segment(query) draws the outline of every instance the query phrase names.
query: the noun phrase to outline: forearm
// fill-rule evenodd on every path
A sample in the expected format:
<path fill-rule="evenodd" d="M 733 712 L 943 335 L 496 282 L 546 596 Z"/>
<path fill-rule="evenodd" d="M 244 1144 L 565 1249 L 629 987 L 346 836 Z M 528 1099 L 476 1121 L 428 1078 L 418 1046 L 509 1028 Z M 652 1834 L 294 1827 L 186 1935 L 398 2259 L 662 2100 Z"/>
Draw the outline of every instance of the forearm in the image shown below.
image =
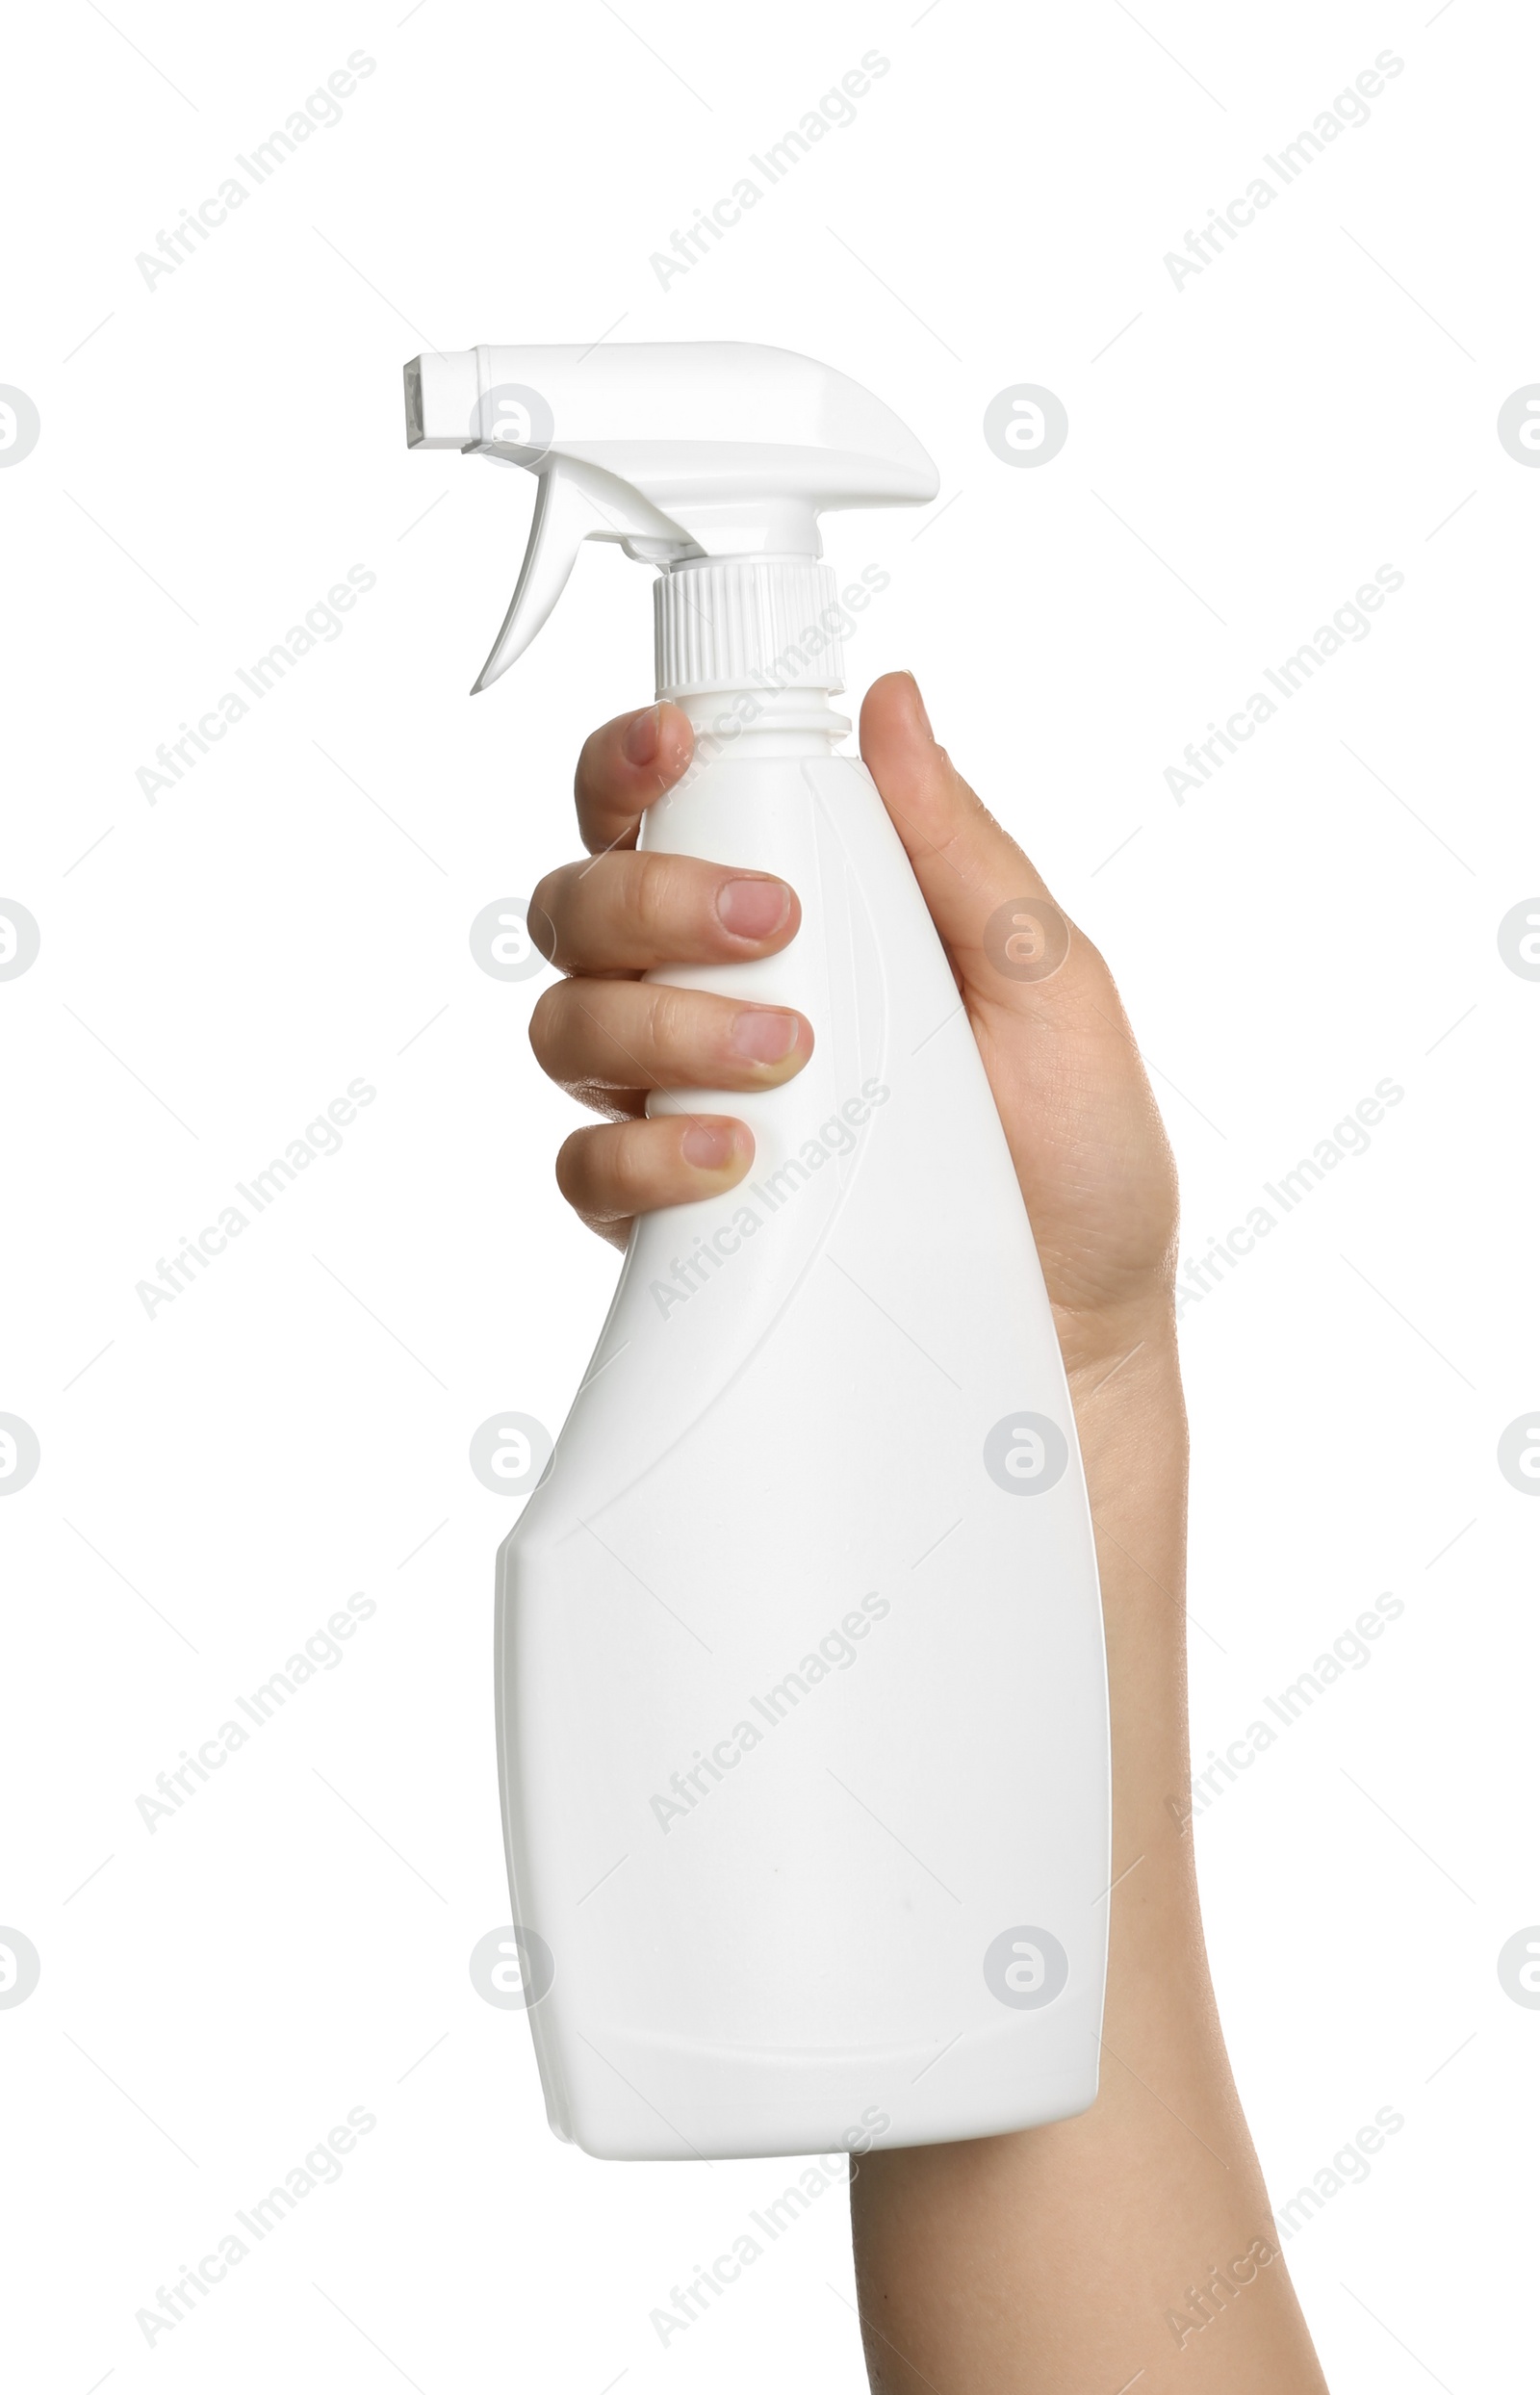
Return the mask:
<path fill-rule="evenodd" d="M 1189 1837 L 1169 1807 L 1189 1787 L 1184 1608 L 1186 1424 L 1172 1330 L 1157 1315 L 1132 1353 L 1091 1358 L 1071 1376 L 1103 1582 L 1112 1715 L 1115 1833 L 1109 1969 L 1099 2097 L 1085 2116 L 1014 2136 L 872 2154 L 861 2161 L 851 2191 L 859 2289 L 873 2385 L 884 2395 L 1111 2395 L 1136 2381 L 1142 2395 L 1165 2389 L 1307 2395 L 1325 2386 L 1274 2243 L 1264 2186 L 1233 2084 L 1209 1981 Z"/>

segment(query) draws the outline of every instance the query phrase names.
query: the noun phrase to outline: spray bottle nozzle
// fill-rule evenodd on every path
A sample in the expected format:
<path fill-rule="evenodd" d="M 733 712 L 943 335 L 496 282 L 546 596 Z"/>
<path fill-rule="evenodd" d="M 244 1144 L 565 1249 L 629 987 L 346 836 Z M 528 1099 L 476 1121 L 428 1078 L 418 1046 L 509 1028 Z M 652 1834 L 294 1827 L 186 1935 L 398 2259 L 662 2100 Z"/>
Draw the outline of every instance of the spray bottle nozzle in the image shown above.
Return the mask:
<path fill-rule="evenodd" d="M 774 569 L 805 575 L 822 555 L 816 518 L 825 509 L 922 502 L 936 497 L 938 476 L 931 460 L 896 416 L 854 380 L 792 352 L 748 344 L 704 343 L 493 348 L 422 355 L 405 366 L 408 446 L 457 449 L 531 470 L 540 484 L 527 548 L 505 621 L 475 688 L 494 682 L 533 639 L 559 598 L 584 538 L 617 541 L 629 555 L 673 572 L 728 559 L 762 571 L 745 584 L 755 624 L 745 636 L 740 592 L 719 644 L 691 628 L 691 665 L 708 679 L 663 687 L 663 607 L 659 609 L 660 696 L 687 687 L 722 686 L 754 668 L 757 650 L 774 637 L 783 593 Z"/>

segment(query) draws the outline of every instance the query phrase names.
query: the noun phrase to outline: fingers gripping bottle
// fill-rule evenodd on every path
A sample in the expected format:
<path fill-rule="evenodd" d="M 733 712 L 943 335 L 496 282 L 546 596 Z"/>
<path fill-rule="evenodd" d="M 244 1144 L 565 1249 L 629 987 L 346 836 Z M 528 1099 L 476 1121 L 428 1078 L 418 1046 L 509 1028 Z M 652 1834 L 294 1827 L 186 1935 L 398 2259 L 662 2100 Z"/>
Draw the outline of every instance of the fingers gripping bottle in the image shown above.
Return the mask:
<path fill-rule="evenodd" d="M 800 893 L 802 927 L 781 955 L 734 966 L 667 966 L 653 979 L 800 1008 L 816 1033 L 810 1063 L 775 1092 L 657 1094 L 649 1111 L 735 1114 L 753 1129 L 754 1166 L 737 1189 L 639 1221 L 601 1338 L 546 1473 L 499 1555 L 496 1669 L 503 1822 L 531 2024 L 552 2127 L 597 2156 L 645 2158 L 827 2152 L 986 2136 L 1077 2113 L 1096 2093 L 1110 1870 L 1106 1678 L 1092 1534 L 1065 1378 L 1021 1194 L 969 1022 L 906 854 L 864 766 L 842 753 L 840 630 L 886 577 L 839 585 L 820 554 L 820 511 L 931 500 L 933 463 L 889 409 L 839 373 L 768 347 L 709 343 L 426 353 L 406 368 L 409 443 L 513 460 L 538 476 L 538 507 L 512 605 L 476 688 L 500 676 L 541 628 L 588 536 L 654 564 L 657 690 L 694 723 L 696 761 L 643 823 L 642 845 L 780 874 Z"/>

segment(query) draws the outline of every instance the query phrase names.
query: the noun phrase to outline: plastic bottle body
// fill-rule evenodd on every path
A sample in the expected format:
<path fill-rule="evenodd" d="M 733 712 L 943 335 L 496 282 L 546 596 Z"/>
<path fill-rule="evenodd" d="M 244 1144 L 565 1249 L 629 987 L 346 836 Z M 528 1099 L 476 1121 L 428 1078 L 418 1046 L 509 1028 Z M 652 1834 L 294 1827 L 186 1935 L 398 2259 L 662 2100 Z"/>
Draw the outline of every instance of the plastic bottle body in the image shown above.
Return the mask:
<path fill-rule="evenodd" d="M 595 2154 L 641 2158 L 813 2152 L 993 2134 L 1083 2110 L 1095 2093 L 1110 1871 L 1106 1683 L 1093 1544 L 1064 1369 L 1016 1178 L 969 1024 L 911 868 L 867 773 L 810 725 L 740 739 L 649 812 L 646 844 L 782 873 L 800 892 L 803 929 L 781 956 L 737 968 L 671 968 L 654 978 L 797 1005 L 815 1026 L 814 1056 L 790 1085 L 760 1096 L 692 1092 L 653 1105 L 739 1114 L 757 1143 L 750 1178 L 726 1197 L 650 1217 L 634 1232 L 608 1321 L 546 1477 L 499 1556 L 499 1747 L 516 1920 L 550 1946 L 554 1977 L 530 2013 L 552 2125 Z"/>

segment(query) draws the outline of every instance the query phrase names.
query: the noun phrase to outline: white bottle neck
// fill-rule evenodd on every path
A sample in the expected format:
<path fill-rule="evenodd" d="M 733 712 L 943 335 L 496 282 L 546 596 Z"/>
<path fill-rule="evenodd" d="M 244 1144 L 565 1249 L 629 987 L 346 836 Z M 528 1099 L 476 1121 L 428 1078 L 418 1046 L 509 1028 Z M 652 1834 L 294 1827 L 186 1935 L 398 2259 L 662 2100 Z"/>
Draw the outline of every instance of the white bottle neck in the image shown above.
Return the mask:
<path fill-rule="evenodd" d="M 659 697 L 670 697 L 689 718 L 696 736 L 695 761 L 698 767 L 727 756 L 766 757 L 808 757 L 832 755 L 850 730 L 850 720 L 832 709 L 828 689 L 803 686 L 789 689 L 759 688 L 721 689 L 679 695 L 660 690 Z"/>

